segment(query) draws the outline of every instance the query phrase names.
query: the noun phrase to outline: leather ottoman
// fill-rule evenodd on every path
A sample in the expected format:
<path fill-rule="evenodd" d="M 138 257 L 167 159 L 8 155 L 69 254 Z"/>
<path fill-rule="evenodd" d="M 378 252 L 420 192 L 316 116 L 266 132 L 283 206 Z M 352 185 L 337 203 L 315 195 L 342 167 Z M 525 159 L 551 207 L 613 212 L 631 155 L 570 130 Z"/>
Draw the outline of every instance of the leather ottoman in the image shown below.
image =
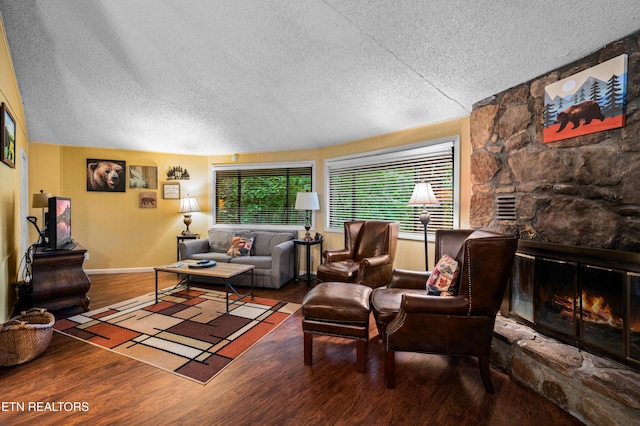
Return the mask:
<path fill-rule="evenodd" d="M 357 340 L 357 372 L 365 372 L 369 333 L 370 297 L 372 289 L 365 285 L 339 282 L 325 282 L 317 285 L 308 292 L 302 303 L 302 325 L 304 336 L 304 362 L 307 366 L 312 364 L 312 335 L 323 335 Z"/>

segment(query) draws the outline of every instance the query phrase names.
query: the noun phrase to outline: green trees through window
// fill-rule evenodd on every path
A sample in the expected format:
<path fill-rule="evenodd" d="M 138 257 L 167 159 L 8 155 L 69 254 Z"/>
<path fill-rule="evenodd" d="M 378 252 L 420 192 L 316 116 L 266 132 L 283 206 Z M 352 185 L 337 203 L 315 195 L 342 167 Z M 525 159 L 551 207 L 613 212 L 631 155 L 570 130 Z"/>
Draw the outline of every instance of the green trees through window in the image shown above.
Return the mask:
<path fill-rule="evenodd" d="M 297 192 L 311 191 L 312 185 L 312 165 L 306 166 L 259 168 L 222 168 L 214 169 L 216 206 L 216 224 L 258 224 L 281 225 L 304 225 L 306 212 L 294 209 Z"/>

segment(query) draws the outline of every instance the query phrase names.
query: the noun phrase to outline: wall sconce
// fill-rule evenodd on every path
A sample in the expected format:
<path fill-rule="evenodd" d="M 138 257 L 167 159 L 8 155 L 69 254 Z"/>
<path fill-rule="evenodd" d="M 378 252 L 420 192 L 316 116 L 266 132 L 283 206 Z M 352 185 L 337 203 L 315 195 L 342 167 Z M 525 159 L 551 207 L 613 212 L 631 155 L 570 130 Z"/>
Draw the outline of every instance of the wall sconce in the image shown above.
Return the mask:
<path fill-rule="evenodd" d="M 237 162 L 239 158 L 239 154 L 233 154 L 231 158 L 232 162 Z"/>

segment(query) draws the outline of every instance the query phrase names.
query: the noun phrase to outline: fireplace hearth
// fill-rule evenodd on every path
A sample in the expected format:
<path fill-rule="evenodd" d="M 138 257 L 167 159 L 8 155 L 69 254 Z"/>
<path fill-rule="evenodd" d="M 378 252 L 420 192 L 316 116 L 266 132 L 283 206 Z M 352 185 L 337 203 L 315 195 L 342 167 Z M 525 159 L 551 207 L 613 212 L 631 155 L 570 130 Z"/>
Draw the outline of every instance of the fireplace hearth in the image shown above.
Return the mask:
<path fill-rule="evenodd" d="M 640 255 L 635 253 L 561 245 L 524 240 L 520 240 L 515 262 L 510 290 L 507 294 L 502 315 L 516 318 L 537 331 L 571 345 L 621 362 L 636 370 L 640 370 Z"/>

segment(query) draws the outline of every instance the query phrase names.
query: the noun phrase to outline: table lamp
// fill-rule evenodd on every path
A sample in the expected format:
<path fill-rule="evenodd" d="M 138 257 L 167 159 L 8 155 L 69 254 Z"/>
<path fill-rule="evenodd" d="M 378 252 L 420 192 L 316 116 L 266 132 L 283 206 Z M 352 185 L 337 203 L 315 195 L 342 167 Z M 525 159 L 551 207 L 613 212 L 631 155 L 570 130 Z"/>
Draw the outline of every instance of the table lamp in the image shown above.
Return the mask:
<path fill-rule="evenodd" d="M 295 210 L 307 210 L 306 217 L 305 228 L 306 232 L 305 234 L 304 241 L 312 241 L 309 230 L 310 230 L 310 211 L 315 211 L 320 209 L 318 197 L 317 192 L 298 192 L 296 197 Z"/>
<path fill-rule="evenodd" d="M 201 210 L 198 205 L 196 198 L 192 197 L 187 194 L 187 197 L 182 198 L 181 201 L 179 213 L 184 213 L 184 222 L 186 226 L 186 230 L 182 231 L 182 236 L 192 236 L 195 235 L 189 231 L 189 226 L 192 222 L 191 213 L 194 212 L 200 212 Z"/>
<path fill-rule="evenodd" d="M 42 218 L 43 228 L 46 227 L 45 214 L 44 210 L 48 207 L 48 199 L 52 197 L 52 193 L 46 193 L 42 190 L 40 190 L 40 193 L 33 194 L 32 199 L 32 208 L 42 208 Z"/>

